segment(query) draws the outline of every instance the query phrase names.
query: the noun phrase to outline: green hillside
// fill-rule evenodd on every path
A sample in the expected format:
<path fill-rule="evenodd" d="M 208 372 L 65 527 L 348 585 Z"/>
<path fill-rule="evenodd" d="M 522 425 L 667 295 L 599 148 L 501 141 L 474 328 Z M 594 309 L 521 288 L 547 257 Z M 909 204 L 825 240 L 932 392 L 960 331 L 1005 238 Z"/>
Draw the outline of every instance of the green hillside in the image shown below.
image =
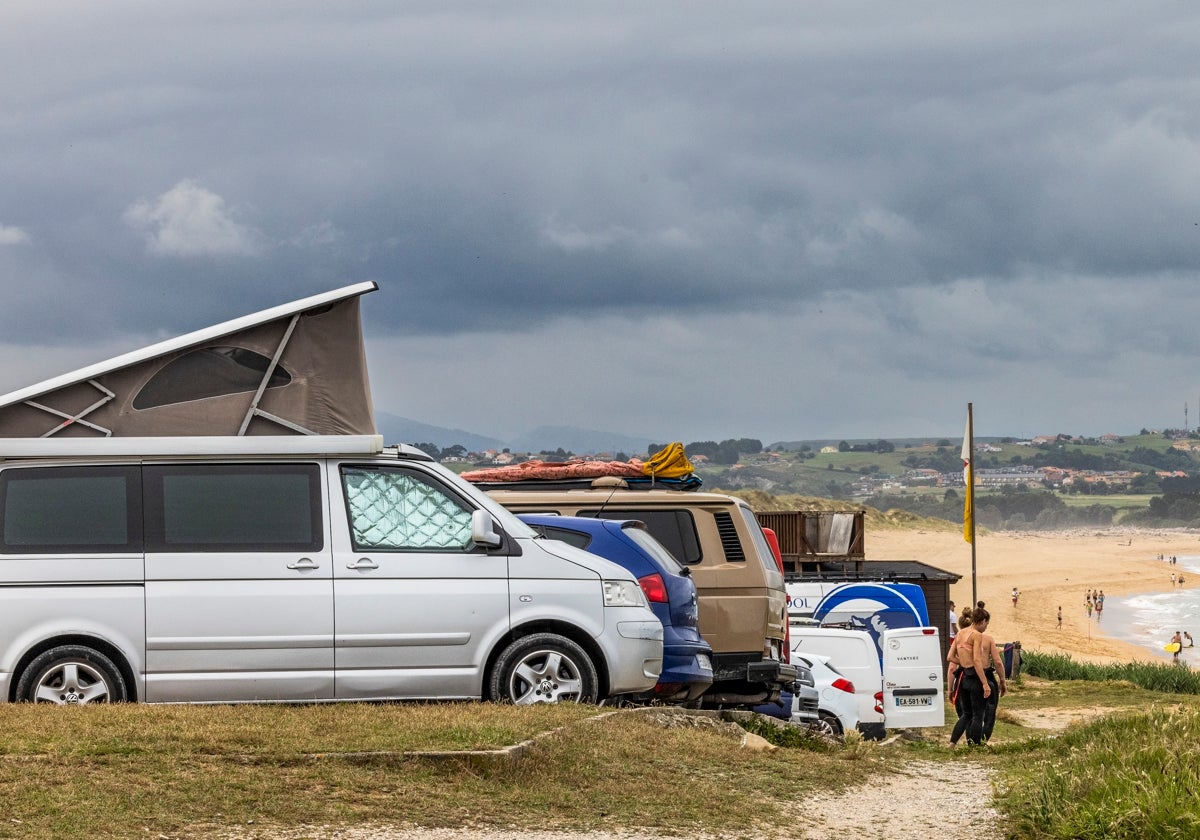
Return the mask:
<path fill-rule="evenodd" d="M 976 516 L 979 527 L 998 529 L 1057 528 L 1125 524 L 1146 527 L 1200 527 L 1200 453 L 1176 444 L 1200 447 L 1200 437 L 1146 432 L 1119 438 L 1075 439 L 1064 436 L 1037 445 L 1006 438 L 976 440 L 976 471 L 1061 468 L 1078 478 L 1065 486 L 1007 486 L 995 489 L 976 484 Z M 701 463 L 697 470 L 707 486 L 745 495 L 759 493 L 804 501 L 829 500 L 844 507 L 871 508 L 876 527 L 892 523 L 945 521 L 958 528 L 962 515 L 962 487 L 945 487 L 936 476 L 962 470 L 960 439 L 799 442 L 741 455 L 736 464 Z"/>

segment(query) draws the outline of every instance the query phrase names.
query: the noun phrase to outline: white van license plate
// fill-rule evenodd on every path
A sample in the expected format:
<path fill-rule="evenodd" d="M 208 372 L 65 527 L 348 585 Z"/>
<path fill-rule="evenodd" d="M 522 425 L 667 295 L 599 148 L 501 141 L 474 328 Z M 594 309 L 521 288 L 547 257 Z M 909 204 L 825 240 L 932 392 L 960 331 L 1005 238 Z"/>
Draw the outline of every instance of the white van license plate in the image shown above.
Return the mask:
<path fill-rule="evenodd" d="M 933 698 L 930 696 L 917 696 L 915 697 L 894 697 L 897 707 L 933 707 Z"/>

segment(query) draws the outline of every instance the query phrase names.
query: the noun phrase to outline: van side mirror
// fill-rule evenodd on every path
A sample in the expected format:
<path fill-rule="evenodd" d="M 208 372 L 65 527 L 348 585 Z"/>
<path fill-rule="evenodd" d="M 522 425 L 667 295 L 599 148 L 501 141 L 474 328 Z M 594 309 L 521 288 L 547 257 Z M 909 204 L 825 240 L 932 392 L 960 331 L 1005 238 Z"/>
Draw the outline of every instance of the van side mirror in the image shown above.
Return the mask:
<path fill-rule="evenodd" d="M 495 528 L 495 523 L 490 513 L 483 509 L 475 509 L 472 514 L 471 539 L 475 545 L 484 546 L 488 548 L 495 548 L 501 546 L 502 538 Z"/>

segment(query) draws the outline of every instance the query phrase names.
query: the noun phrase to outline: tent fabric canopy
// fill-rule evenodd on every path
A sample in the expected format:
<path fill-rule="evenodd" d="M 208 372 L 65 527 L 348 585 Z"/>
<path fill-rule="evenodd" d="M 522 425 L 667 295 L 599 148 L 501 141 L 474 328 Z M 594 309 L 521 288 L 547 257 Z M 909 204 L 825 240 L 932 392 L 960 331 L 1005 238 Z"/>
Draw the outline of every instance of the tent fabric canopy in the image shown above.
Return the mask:
<path fill-rule="evenodd" d="M 0 397 L 0 438 L 64 436 L 174 436 L 316 434 L 376 434 L 358 297 L 377 288 L 375 283 L 361 283 L 251 315 L 151 346 Z"/>

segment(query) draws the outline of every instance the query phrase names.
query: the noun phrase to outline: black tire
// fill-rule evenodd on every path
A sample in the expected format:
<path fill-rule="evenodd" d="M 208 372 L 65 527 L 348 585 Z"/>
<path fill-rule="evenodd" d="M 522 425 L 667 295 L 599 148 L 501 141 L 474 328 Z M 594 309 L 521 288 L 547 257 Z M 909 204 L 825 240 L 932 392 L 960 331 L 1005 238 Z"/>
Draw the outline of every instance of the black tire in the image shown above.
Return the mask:
<path fill-rule="evenodd" d="M 862 733 L 864 740 L 873 741 L 882 741 L 886 736 L 885 724 L 876 722 L 872 723 L 866 723 L 860 722 L 858 726 L 859 731 Z"/>
<path fill-rule="evenodd" d="M 818 723 L 814 725 L 818 732 L 840 740 L 844 736 L 843 727 L 839 718 L 835 715 L 826 711 L 819 711 L 819 719 Z"/>
<path fill-rule="evenodd" d="M 489 683 L 489 698 L 521 705 L 537 703 L 575 702 L 596 702 L 599 682 L 594 664 L 586 652 L 575 642 L 553 633 L 537 633 L 519 638 L 508 645 L 497 659 Z"/>
<path fill-rule="evenodd" d="M 115 664 L 105 655 L 88 647 L 76 645 L 64 645 L 44 652 L 34 659 L 23 672 L 17 686 L 17 699 L 26 702 L 42 702 L 74 705 L 125 701 L 127 694 L 124 680 Z"/>

